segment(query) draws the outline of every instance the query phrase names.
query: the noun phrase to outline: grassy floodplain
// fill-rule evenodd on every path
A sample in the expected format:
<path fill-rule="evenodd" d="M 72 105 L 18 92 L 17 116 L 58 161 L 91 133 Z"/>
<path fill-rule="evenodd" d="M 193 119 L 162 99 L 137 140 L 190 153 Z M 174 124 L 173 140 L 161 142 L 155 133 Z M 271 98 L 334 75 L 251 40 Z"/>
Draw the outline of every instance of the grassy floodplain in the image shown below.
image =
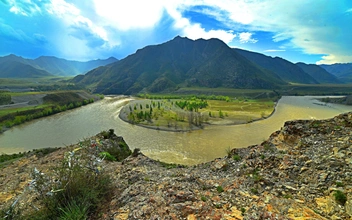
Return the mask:
<path fill-rule="evenodd" d="M 58 91 L 36 92 L 16 92 L 0 91 L 0 133 L 11 127 L 18 125 L 31 120 L 55 114 L 64 111 L 86 105 L 99 99 L 100 97 L 93 95 L 81 90 L 74 90 L 70 91 Z"/>
<path fill-rule="evenodd" d="M 174 131 L 187 131 L 196 129 L 200 129 L 208 125 L 230 125 L 248 123 L 257 120 L 263 119 L 271 115 L 275 108 L 275 103 L 278 98 L 274 92 L 266 90 L 247 90 L 233 90 L 229 89 L 217 90 L 219 95 L 221 93 L 231 94 L 231 96 L 217 95 L 205 95 L 203 92 L 210 89 L 196 88 L 197 89 L 188 90 L 186 94 L 167 94 L 139 95 L 140 98 L 131 102 L 120 111 L 120 118 L 128 122 L 139 125 L 155 129 Z M 243 95 L 244 93 L 253 95 L 251 97 L 266 97 L 261 99 L 248 98 L 235 95 Z M 189 92 L 196 92 L 202 93 L 197 95 L 189 94 Z"/>

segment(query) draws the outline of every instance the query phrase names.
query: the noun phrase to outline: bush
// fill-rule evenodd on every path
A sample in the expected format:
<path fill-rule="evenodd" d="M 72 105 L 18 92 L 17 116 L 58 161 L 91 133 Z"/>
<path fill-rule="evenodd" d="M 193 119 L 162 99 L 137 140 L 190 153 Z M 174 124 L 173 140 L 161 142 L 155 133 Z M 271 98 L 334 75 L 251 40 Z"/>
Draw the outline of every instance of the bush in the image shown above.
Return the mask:
<path fill-rule="evenodd" d="M 221 186 L 217 186 L 217 191 L 220 193 L 224 191 L 223 187 Z"/>
<path fill-rule="evenodd" d="M 341 191 L 340 190 L 336 190 L 334 194 L 335 199 L 339 204 L 344 205 L 346 203 L 347 199 L 346 195 Z"/>
<path fill-rule="evenodd" d="M 233 159 L 236 161 L 240 161 L 241 159 L 241 157 L 239 155 L 235 154 L 234 156 L 233 154 Z"/>
<path fill-rule="evenodd" d="M 117 161 L 117 159 L 108 152 L 104 151 L 103 153 L 102 151 L 99 155 L 109 161 Z"/>
<path fill-rule="evenodd" d="M 87 219 L 88 216 L 94 218 L 97 211 L 104 203 L 108 201 L 111 188 L 111 181 L 109 176 L 101 171 L 99 167 L 88 160 L 92 157 L 89 153 L 76 156 L 70 152 L 69 152 L 61 166 L 55 169 L 54 179 L 53 177 L 46 176 L 37 171 L 33 171 L 33 176 L 36 181 L 34 187 L 39 194 L 39 200 L 42 202 L 43 208 L 40 213 L 42 219 Z M 39 213 L 32 213 L 31 216 L 37 216 Z"/>

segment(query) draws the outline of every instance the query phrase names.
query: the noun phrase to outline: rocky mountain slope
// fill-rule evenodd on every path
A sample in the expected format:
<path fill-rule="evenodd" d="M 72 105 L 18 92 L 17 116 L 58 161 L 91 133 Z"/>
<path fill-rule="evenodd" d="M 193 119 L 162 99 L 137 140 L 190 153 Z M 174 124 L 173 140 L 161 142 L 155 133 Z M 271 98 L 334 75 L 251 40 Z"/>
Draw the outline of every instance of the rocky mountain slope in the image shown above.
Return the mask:
<path fill-rule="evenodd" d="M 345 113 L 328 120 L 302 120 L 286 122 L 281 130 L 273 133 L 267 140 L 260 144 L 241 149 L 233 149 L 226 157 L 216 159 L 210 162 L 189 167 L 166 164 L 152 160 L 141 153 L 136 153 L 121 162 L 102 162 L 103 172 L 107 173 L 112 177 L 113 185 L 111 192 L 111 201 L 106 205 L 106 209 L 101 215 L 100 219 L 283 219 L 309 220 L 314 219 L 352 219 L 352 113 Z M 36 198 L 36 192 L 27 188 L 33 179 L 30 174 L 35 167 L 45 175 L 49 175 L 53 167 L 61 163 L 64 156 L 70 150 L 80 147 L 80 143 L 68 148 L 63 148 L 44 157 L 33 156 L 14 161 L 1 169 L 0 180 L 0 210 L 18 200 L 17 205 L 22 207 L 26 210 L 35 210 L 39 202 Z M 98 135 L 87 140 L 88 146 L 97 149 L 102 148 L 110 142 Z"/>
<path fill-rule="evenodd" d="M 108 66 L 95 69 L 82 76 L 78 76 L 72 81 L 78 84 L 88 86 L 92 88 L 94 92 L 108 94 L 134 94 L 143 91 L 150 92 L 173 91 L 179 87 L 194 86 L 214 88 L 218 87 L 235 88 L 264 88 L 271 89 L 286 84 L 276 74 L 258 67 L 229 47 L 223 42 L 217 39 L 213 39 L 207 40 L 201 39 L 193 41 L 187 38 L 177 37 L 172 40 L 159 45 L 148 46 L 125 58 L 116 63 Z"/>

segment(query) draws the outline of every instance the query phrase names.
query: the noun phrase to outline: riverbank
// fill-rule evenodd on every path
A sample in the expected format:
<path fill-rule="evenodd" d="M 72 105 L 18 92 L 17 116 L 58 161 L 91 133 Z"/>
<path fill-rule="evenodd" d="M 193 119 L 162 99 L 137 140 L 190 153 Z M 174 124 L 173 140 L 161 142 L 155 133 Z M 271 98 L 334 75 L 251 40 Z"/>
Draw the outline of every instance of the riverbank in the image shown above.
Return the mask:
<path fill-rule="evenodd" d="M 225 109 L 222 110 L 217 106 L 215 111 L 212 107 L 199 110 L 195 112 L 182 110 L 174 104 L 178 100 L 158 100 L 138 99 L 132 101 L 122 108 L 119 113 L 119 118 L 124 121 L 131 124 L 155 130 L 178 132 L 187 132 L 202 129 L 207 126 L 215 126 L 236 125 L 252 123 L 253 122 L 266 119 L 270 117 L 274 114 L 276 108 L 277 102 L 273 103 L 272 109 L 268 114 L 268 107 L 263 104 L 253 103 L 259 106 L 254 108 L 266 107 L 259 113 L 254 113 L 253 108 L 246 110 L 252 103 L 235 106 L 221 106 Z M 141 111 L 143 116 L 148 113 L 148 117 L 140 120 L 135 120 L 137 114 L 138 118 Z M 190 120 L 195 121 L 195 123 L 189 123 Z M 220 102 L 216 101 L 216 106 Z M 158 110 L 158 114 L 154 112 Z M 231 109 L 238 109 L 236 110 L 229 110 Z M 223 102 L 225 103 L 230 104 L 227 102 Z M 207 100 L 209 102 L 213 102 L 208 100 Z"/>
<path fill-rule="evenodd" d="M 90 94 L 84 91 L 60 91 L 58 92 L 32 92 L 10 93 L 4 93 L 10 95 L 10 102 L 7 104 L 0 105 L 0 134 L 6 131 L 12 127 L 18 125 L 40 118 L 52 115 L 54 114 L 86 105 L 98 100 L 101 98 L 96 95 Z"/>
<path fill-rule="evenodd" d="M 351 154 L 352 113 L 345 113 L 328 120 L 299 120 L 286 122 L 282 128 L 260 144 L 229 151 L 227 156 L 193 166 L 182 166 L 155 161 L 137 152 L 121 162 L 111 162 L 103 159 L 100 172 L 110 175 L 113 188 L 109 192 L 111 198 L 107 203 L 101 204 L 100 219 L 155 219 L 159 218 L 184 219 L 284 219 L 305 220 L 348 219 L 352 218 L 352 166 Z M 42 207 L 36 191 L 27 186 L 34 178 L 30 175 L 35 168 L 44 177 L 50 177 L 68 153 L 81 147 L 82 142 L 41 157 L 37 156 L 26 157 L 11 163 L 1 169 L 0 182 L 0 211 L 17 201 L 15 208 L 21 208 L 22 213 L 35 212 Z M 87 146 L 99 152 L 109 142 L 101 136 L 97 135 L 86 140 Z M 78 154 L 84 151 L 76 150 Z"/>

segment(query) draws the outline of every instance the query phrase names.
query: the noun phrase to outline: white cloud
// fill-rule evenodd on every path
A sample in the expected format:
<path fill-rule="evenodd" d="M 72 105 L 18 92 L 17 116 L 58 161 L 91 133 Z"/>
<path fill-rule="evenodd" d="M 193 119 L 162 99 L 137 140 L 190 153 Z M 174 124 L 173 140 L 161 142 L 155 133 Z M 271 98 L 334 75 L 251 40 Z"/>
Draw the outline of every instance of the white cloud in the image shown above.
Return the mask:
<path fill-rule="evenodd" d="M 256 43 L 258 40 L 252 38 L 252 33 L 247 32 L 243 32 L 239 34 L 240 43 Z"/>
<path fill-rule="evenodd" d="M 240 43 L 255 43 L 261 36 L 255 32 L 262 31 L 272 33 L 274 42 L 282 42 L 287 50 L 293 49 L 302 51 L 307 54 L 320 54 L 324 56 L 320 62 L 341 61 L 350 59 L 352 48 L 350 41 L 352 34 L 350 27 L 352 10 L 351 6 L 347 7 L 343 1 L 327 1 L 305 0 L 290 1 L 274 0 L 169 0 L 152 0 L 148 1 L 140 0 L 89 0 L 85 1 L 77 0 L 6 0 L 5 4 L 11 12 L 21 16 L 32 16 L 47 13 L 60 20 L 65 27 L 60 34 L 70 35 L 70 39 L 78 36 L 69 32 L 73 29 L 77 31 L 81 28 L 89 39 L 104 42 L 99 48 L 110 49 L 125 43 L 120 36 L 128 36 L 129 33 L 147 35 L 160 25 L 166 17 L 171 20 L 165 30 L 194 39 L 202 38 L 206 39 L 213 38 L 218 38 L 229 44 L 234 44 L 234 40 L 237 36 Z M 203 25 L 201 19 L 197 23 L 185 17 L 184 11 L 195 11 L 218 21 L 218 26 L 213 28 Z M 84 46 L 84 39 L 76 39 L 80 41 Z M 252 38 L 255 33 L 256 38 Z M 101 45 L 97 43 L 93 45 Z"/>
<path fill-rule="evenodd" d="M 86 41 L 88 45 L 102 45 L 102 43 L 97 43 L 98 41 L 108 43 L 108 39 L 106 30 L 102 27 L 93 23 L 89 18 L 82 16 L 81 11 L 75 5 L 68 3 L 64 0 L 52 0 L 52 4 L 47 9 L 48 12 L 55 15 L 61 19 L 67 27 L 67 30 L 72 30 L 73 28 L 73 33 L 66 33 L 69 35 L 79 38 L 79 40 Z M 90 41 L 94 41 L 96 43 L 88 42 Z"/>
<path fill-rule="evenodd" d="M 136 0 L 121 1 L 101 0 L 94 0 L 95 9 L 97 14 L 98 15 L 105 20 L 106 23 L 120 30 L 125 30 L 143 28 L 151 28 L 155 26 L 160 20 L 162 16 L 164 8 L 161 0 L 142 1 Z"/>
<path fill-rule="evenodd" d="M 283 52 L 287 50 L 279 49 L 269 49 L 267 50 L 262 51 L 265 52 L 270 52 L 268 53 L 273 52 Z"/>
<path fill-rule="evenodd" d="M 176 5 L 170 4 L 165 6 L 167 13 L 175 20 L 174 27 L 176 29 L 178 29 L 182 31 L 182 35 L 194 40 L 202 38 L 205 39 L 217 38 L 223 41 L 228 44 L 229 43 L 237 36 L 232 32 L 234 31 L 227 31 L 219 29 L 217 30 L 211 29 L 213 30 L 204 30 L 206 29 L 201 26 L 201 24 L 197 23 L 192 24 L 188 19 L 183 17 L 181 13 L 185 6 L 181 4 L 182 5 Z"/>
<path fill-rule="evenodd" d="M 297 1 L 267 0 L 269 1 L 255 0 L 224 0 L 222 1 L 210 0 L 197 1 L 198 4 L 207 6 L 219 11 L 218 13 L 208 12 L 204 9 L 202 13 L 207 13 L 209 16 L 216 17 L 218 21 L 222 21 L 227 27 L 240 28 L 242 29 L 239 31 L 250 32 L 262 31 L 274 33 L 273 41 L 278 42 L 286 40 L 290 42 L 291 48 L 300 50 L 307 54 L 323 54 L 334 55 L 334 60 L 344 60 L 349 59 L 352 49 L 352 45 L 349 40 L 352 39 L 352 32 L 350 29 L 352 7 L 346 8 L 346 4 L 341 1 L 317 1 L 313 0 Z M 227 21 L 223 18 L 227 14 Z M 327 61 L 323 57 L 322 62 Z"/>
<path fill-rule="evenodd" d="M 194 24 L 192 25 L 188 25 L 183 29 L 184 35 L 188 37 L 189 38 L 194 40 L 202 38 L 205 39 L 217 38 L 223 41 L 228 44 L 229 43 L 236 37 L 236 34 L 233 34 L 232 31 L 217 30 L 213 30 L 205 31 L 204 27 L 203 29 L 199 24 Z"/>
<path fill-rule="evenodd" d="M 16 14 L 24 16 L 30 16 L 34 15 L 38 13 L 42 13 L 42 7 L 44 7 L 48 4 L 50 0 L 43 0 L 39 1 L 33 0 L 10 0 L 4 3 L 10 6 L 10 10 L 9 11 Z"/>
<path fill-rule="evenodd" d="M 68 3 L 64 0 L 52 0 L 50 5 L 47 9 L 47 10 L 50 14 L 54 14 L 60 17 L 64 17 L 65 15 L 69 15 L 76 16 L 80 15 L 80 10 L 73 5 Z"/>
<path fill-rule="evenodd" d="M 321 64 L 326 64 L 343 63 L 350 63 L 352 60 L 352 55 L 348 56 L 342 56 L 340 55 L 336 56 L 333 54 L 329 54 L 331 55 L 324 56 L 321 58 L 323 59 L 315 63 L 318 65 Z"/>

